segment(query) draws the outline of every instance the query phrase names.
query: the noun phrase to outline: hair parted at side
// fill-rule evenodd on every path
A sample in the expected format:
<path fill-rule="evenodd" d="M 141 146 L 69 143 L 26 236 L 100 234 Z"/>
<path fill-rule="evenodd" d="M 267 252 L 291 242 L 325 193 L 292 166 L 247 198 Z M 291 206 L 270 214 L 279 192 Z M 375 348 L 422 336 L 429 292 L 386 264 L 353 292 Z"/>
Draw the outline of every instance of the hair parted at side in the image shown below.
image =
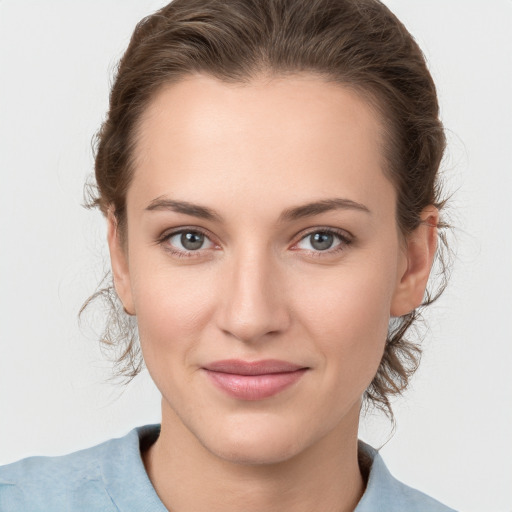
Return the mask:
<path fill-rule="evenodd" d="M 126 196 L 134 170 L 133 148 L 137 139 L 138 124 L 148 104 L 162 86 L 176 82 L 194 73 L 207 74 L 229 83 L 249 83 L 259 76 L 278 77 L 299 73 L 315 74 L 320 79 L 353 88 L 378 112 L 386 129 L 385 172 L 397 190 L 397 223 L 404 236 L 419 226 L 421 209 L 429 205 L 443 208 L 438 173 L 446 142 L 434 84 L 419 46 L 400 21 L 379 0 L 175 0 L 138 23 L 127 49 L 119 63 L 111 90 L 108 114 L 95 139 L 95 185 L 89 188 L 88 206 L 98 206 L 105 216 L 110 209 L 114 212 L 121 238 L 126 228 Z M 441 228 L 438 254 L 438 275 L 437 290 L 427 294 L 421 307 L 409 314 L 391 321 L 385 351 L 377 373 L 365 394 L 366 404 L 374 404 L 392 416 L 390 398 L 406 389 L 410 377 L 417 368 L 421 351 L 407 336 L 421 309 L 435 300 L 445 288 L 449 269 L 439 250 L 447 243 Z M 142 368 L 135 323 L 122 311 L 112 285 L 102 286 L 83 306 L 81 312 L 96 298 L 106 299 L 110 312 L 102 341 L 116 351 L 116 366 L 121 376 L 133 378 Z"/>

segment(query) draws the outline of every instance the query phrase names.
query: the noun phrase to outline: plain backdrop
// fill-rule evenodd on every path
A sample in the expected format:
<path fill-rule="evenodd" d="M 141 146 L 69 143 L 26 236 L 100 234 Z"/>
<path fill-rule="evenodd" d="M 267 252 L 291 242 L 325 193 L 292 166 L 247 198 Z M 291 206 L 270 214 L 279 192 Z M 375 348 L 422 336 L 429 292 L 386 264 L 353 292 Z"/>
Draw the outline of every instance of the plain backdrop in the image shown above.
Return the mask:
<path fill-rule="evenodd" d="M 83 183 L 94 167 L 90 142 L 106 111 L 111 74 L 137 21 L 165 3 L 157 0 L 96 0 L 92 1 L 46 0 L 0 0 L 0 465 L 34 454 L 60 454 L 91 446 L 109 438 L 121 436 L 135 426 L 160 421 L 160 396 L 145 371 L 126 388 L 107 381 L 112 368 L 98 348 L 101 311 L 94 322 L 79 327 L 77 313 L 84 300 L 93 292 L 108 265 L 104 222 L 99 213 L 81 208 Z M 512 164 L 512 2 L 508 0 L 386 0 L 388 5 L 407 26 L 424 50 L 439 91 L 443 120 L 448 131 L 449 147 L 443 166 L 449 191 L 454 192 L 450 217 L 457 246 L 457 255 L 450 287 L 430 312 L 422 365 L 405 396 L 395 403 L 397 430 L 390 440 L 390 424 L 375 414 L 366 418 L 360 436 L 378 446 L 394 475 L 461 511 L 512 512 Z"/>

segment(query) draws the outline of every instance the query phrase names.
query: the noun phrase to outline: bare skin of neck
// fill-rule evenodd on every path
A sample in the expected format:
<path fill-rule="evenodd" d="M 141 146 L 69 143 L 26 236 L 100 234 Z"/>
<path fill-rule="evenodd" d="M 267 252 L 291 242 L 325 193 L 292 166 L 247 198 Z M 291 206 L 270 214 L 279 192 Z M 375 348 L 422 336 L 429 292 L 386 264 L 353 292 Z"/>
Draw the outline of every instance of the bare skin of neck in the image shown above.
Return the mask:
<path fill-rule="evenodd" d="M 316 443 L 290 459 L 276 464 L 259 465 L 239 464 L 224 460 L 211 453 L 200 443 L 171 411 L 163 410 L 161 436 L 142 456 L 147 473 L 160 499 L 170 512 L 240 512 L 310 512 L 320 510 L 324 512 L 348 512 L 354 510 L 364 491 L 365 485 L 358 465 L 357 450 L 357 428 L 359 408 L 350 412 L 355 420 L 347 422 L 353 426 L 347 430 L 346 425 L 330 432 Z"/>

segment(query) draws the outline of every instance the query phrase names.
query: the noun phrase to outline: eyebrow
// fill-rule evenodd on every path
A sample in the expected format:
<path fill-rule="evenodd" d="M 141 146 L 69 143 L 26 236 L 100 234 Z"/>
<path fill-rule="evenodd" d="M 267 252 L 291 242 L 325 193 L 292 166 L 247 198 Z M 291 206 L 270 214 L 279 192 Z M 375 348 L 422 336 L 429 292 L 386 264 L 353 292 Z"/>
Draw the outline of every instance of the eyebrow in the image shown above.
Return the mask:
<path fill-rule="evenodd" d="M 349 199 L 341 198 L 332 198 L 313 202 L 284 210 L 279 217 L 279 223 L 287 222 L 307 217 L 318 215 L 325 212 L 335 210 L 354 210 L 364 212 L 370 214 L 370 210 L 364 205 Z M 167 210 L 221 223 L 223 222 L 223 217 L 210 208 L 185 201 L 174 200 L 161 196 L 151 201 L 149 205 L 144 209 L 147 211 L 156 211 Z"/>
<path fill-rule="evenodd" d="M 148 211 L 155 211 L 168 210 L 212 221 L 222 222 L 222 217 L 213 210 L 207 207 L 195 204 L 185 201 L 172 200 L 164 197 L 158 197 L 150 202 L 150 204 L 144 209 Z"/>
<path fill-rule="evenodd" d="M 370 214 L 370 210 L 363 204 L 349 199 L 341 198 L 333 198 L 318 201 L 287 209 L 280 215 L 279 221 L 282 222 L 291 221 L 306 217 L 318 215 L 325 212 L 333 210 L 354 210 L 364 212 Z"/>

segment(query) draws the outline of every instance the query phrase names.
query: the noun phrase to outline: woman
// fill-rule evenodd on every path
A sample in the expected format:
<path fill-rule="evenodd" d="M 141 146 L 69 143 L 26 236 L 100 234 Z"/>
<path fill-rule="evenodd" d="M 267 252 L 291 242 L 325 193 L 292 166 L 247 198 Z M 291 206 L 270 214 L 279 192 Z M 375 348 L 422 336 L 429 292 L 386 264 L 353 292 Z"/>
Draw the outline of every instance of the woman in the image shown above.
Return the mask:
<path fill-rule="evenodd" d="M 419 48 L 400 22 L 379 2 L 372 0 L 255 0 L 233 1 L 177 0 L 138 24 L 112 87 L 108 117 L 99 132 L 96 159 L 97 196 L 93 200 L 107 219 L 113 283 L 125 315 L 135 319 L 145 364 L 162 395 L 162 423 L 136 429 L 126 436 L 68 456 L 25 459 L 0 469 L 0 504 L 7 510 L 328 510 L 345 511 L 396 510 L 441 511 L 449 508 L 392 478 L 378 452 L 357 440 L 360 407 L 373 404 L 390 412 L 390 397 L 403 391 L 417 364 L 418 349 L 405 338 L 420 306 L 433 300 L 425 291 L 436 252 L 443 202 L 438 193 L 437 173 L 445 144 L 434 85 Z M 116 328 L 125 331 L 126 351 L 122 358 L 138 372 L 137 341 L 120 319 L 117 325 L 107 325 L 106 343 Z"/>

